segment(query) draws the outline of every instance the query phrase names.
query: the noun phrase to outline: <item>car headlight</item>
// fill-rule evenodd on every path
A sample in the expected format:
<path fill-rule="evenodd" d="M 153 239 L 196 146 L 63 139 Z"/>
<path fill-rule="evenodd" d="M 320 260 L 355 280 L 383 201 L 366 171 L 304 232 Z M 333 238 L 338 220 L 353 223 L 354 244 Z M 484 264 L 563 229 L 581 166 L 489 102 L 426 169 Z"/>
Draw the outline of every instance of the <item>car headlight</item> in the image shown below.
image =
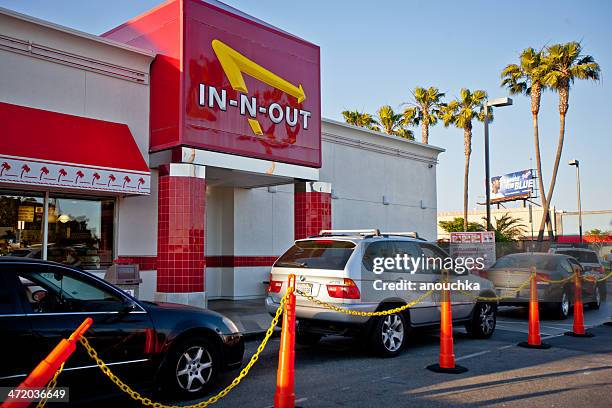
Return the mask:
<path fill-rule="evenodd" d="M 230 319 L 226 317 L 223 317 L 222 319 L 223 323 L 227 326 L 230 331 L 231 334 L 238 333 L 239 333 L 239 330 L 235 323 Z"/>

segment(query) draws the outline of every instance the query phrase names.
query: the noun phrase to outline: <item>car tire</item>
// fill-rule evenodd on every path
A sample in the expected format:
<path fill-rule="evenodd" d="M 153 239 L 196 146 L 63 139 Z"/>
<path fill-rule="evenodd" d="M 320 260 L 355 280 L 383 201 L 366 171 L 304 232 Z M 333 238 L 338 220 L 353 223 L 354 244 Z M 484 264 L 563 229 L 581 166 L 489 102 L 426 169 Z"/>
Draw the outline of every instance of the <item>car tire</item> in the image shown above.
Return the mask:
<path fill-rule="evenodd" d="M 494 333 L 496 324 L 497 308 L 497 304 L 489 302 L 478 302 L 474 307 L 473 315 L 471 321 L 465 326 L 468 333 L 471 337 L 483 339 L 490 338 Z"/>
<path fill-rule="evenodd" d="M 601 291 L 599 285 L 595 285 L 594 292 L 593 302 L 589 303 L 590 308 L 596 310 L 600 308 L 602 300 L 601 293 Z"/>
<path fill-rule="evenodd" d="M 193 336 L 181 341 L 170 350 L 166 359 L 164 373 L 160 387 L 168 394 L 183 399 L 192 399 L 204 394 L 214 385 L 220 370 L 220 361 L 218 349 L 210 338 L 203 336 Z"/>
<path fill-rule="evenodd" d="M 560 320 L 564 320 L 568 318 L 570 313 L 570 306 L 571 306 L 568 288 L 564 288 L 562 292 L 560 302 L 553 303 L 553 312 L 555 317 Z"/>
<path fill-rule="evenodd" d="M 320 334 L 301 331 L 297 330 L 296 335 L 295 342 L 300 345 L 307 346 L 312 346 L 316 344 L 320 341 L 323 336 Z"/>
<path fill-rule="evenodd" d="M 372 326 L 370 337 L 370 343 L 373 353 L 381 357 L 395 357 L 401 352 L 406 342 L 408 327 L 407 320 L 402 313 L 395 314 L 377 317 Z"/>

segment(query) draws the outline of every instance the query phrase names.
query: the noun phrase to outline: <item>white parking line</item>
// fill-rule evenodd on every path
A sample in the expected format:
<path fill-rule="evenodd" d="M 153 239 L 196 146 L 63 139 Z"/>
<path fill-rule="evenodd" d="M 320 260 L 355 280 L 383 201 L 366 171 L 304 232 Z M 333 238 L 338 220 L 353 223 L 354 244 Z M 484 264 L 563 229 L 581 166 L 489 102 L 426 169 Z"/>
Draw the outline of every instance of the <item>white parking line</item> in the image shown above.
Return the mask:
<path fill-rule="evenodd" d="M 523 328 L 510 327 L 504 326 L 498 324 L 496 327 L 498 329 L 507 331 L 523 333 L 528 333 L 528 329 L 527 327 Z M 555 335 L 558 333 L 549 333 L 541 331 L 542 336 L 543 335 Z"/>
<path fill-rule="evenodd" d="M 456 358 L 455 361 L 459 361 L 486 354 L 491 352 L 491 350 L 487 350 L 483 351 L 470 354 L 460 357 Z"/>
<path fill-rule="evenodd" d="M 306 397 L 302 397 L 304 398 L 295 399 L 295 403 L 298 403 L 303 402 L 309 399 Z M 265 408 L 274 408 L 274 406 L 272 405 L 268 406 L 263 407 Z"/>

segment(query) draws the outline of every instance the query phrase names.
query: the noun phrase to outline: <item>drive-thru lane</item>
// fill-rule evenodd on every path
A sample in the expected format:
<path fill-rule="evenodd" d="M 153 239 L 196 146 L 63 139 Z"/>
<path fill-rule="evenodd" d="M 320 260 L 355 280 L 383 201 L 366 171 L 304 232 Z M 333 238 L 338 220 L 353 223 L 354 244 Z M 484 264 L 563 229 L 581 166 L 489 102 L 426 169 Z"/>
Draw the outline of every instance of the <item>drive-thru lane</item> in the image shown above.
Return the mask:
<path fill-rule="evenodd" d="M 527 340 L 527 311 L 520 308 L 501 308 L 498 328 L 491 339 L 475 340 L 468 337 L 463 328 L 455 328 L 454 336 L 457 361 L 470 370 L 462 375 L 438 374 L 426 370 L 425 366 L 437 362 L 439 338 L 436 333 L 411 333 L 409 347 L 398 358 L 384 359 L 372 357 L 363 346 L 351 339 L 339 337 L 328 337 L 315 346 L 296 346 L 296 391 L 297 405 L 304 407 L 352 407 L 397 406 L 439 407 L 456 406 L 507 406 L 516 402 L 524 407 L 585 406 L 592 408 L 609 406 L 609 397 L 612 393 L 612 327 L 600 325 L 612 316 L 612 302 L 608 301 L 598 310 L 585 309 L 585 323 L 597 337 L 591 338 L 575 338 L 562 335 L 566 331 L 571 330 L 572 320 L 559 321 L 542 316 L 541 327 L 542 339 L 553 346 L 548 350 L 533 350 L 516 347 L 517 342 Z M 278 356 L 279 338 L 273 338 L 247 378 L 227 396 L 213 406 L 219 407 L 269 407 L 273 404 Z M 256 350 L 259 339 L 247 342 L 246 359 Z M 229 374 L 222 377 L 223 386 L 231 382 L 234 376 Z"/>

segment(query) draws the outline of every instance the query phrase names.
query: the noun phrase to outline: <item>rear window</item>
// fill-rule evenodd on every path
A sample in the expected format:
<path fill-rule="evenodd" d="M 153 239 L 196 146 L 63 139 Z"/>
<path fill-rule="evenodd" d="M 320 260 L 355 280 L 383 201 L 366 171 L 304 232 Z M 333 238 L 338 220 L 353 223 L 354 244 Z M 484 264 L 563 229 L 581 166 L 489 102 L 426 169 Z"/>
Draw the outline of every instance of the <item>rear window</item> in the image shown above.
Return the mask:
<path fill-rule="evenodd" d="M 599 263 L 596 253 L 588 251 L 564 250 L 557 250 L 556 253 L 571 256 L 578 260 L 578 262 L 583 263 Z"/>
<path fill-rule="evenodd" d="M 546 270 L 555 270 L 559 259 L 553 256 L 531 255 L 526 256 L 506 256 L 499 259 L 496 262 L 493 266 L 493 268 L 530 268 L 534 265 L 537 269 Z"/>
<path fill-rule="evenodd" d="M 274 266 L 281 267 L 323 269 L 343 270 L 355 247 L 354 243 L 346 241 L 318 240 L 310 241 L 299 241 L 277 260 Z"/>

